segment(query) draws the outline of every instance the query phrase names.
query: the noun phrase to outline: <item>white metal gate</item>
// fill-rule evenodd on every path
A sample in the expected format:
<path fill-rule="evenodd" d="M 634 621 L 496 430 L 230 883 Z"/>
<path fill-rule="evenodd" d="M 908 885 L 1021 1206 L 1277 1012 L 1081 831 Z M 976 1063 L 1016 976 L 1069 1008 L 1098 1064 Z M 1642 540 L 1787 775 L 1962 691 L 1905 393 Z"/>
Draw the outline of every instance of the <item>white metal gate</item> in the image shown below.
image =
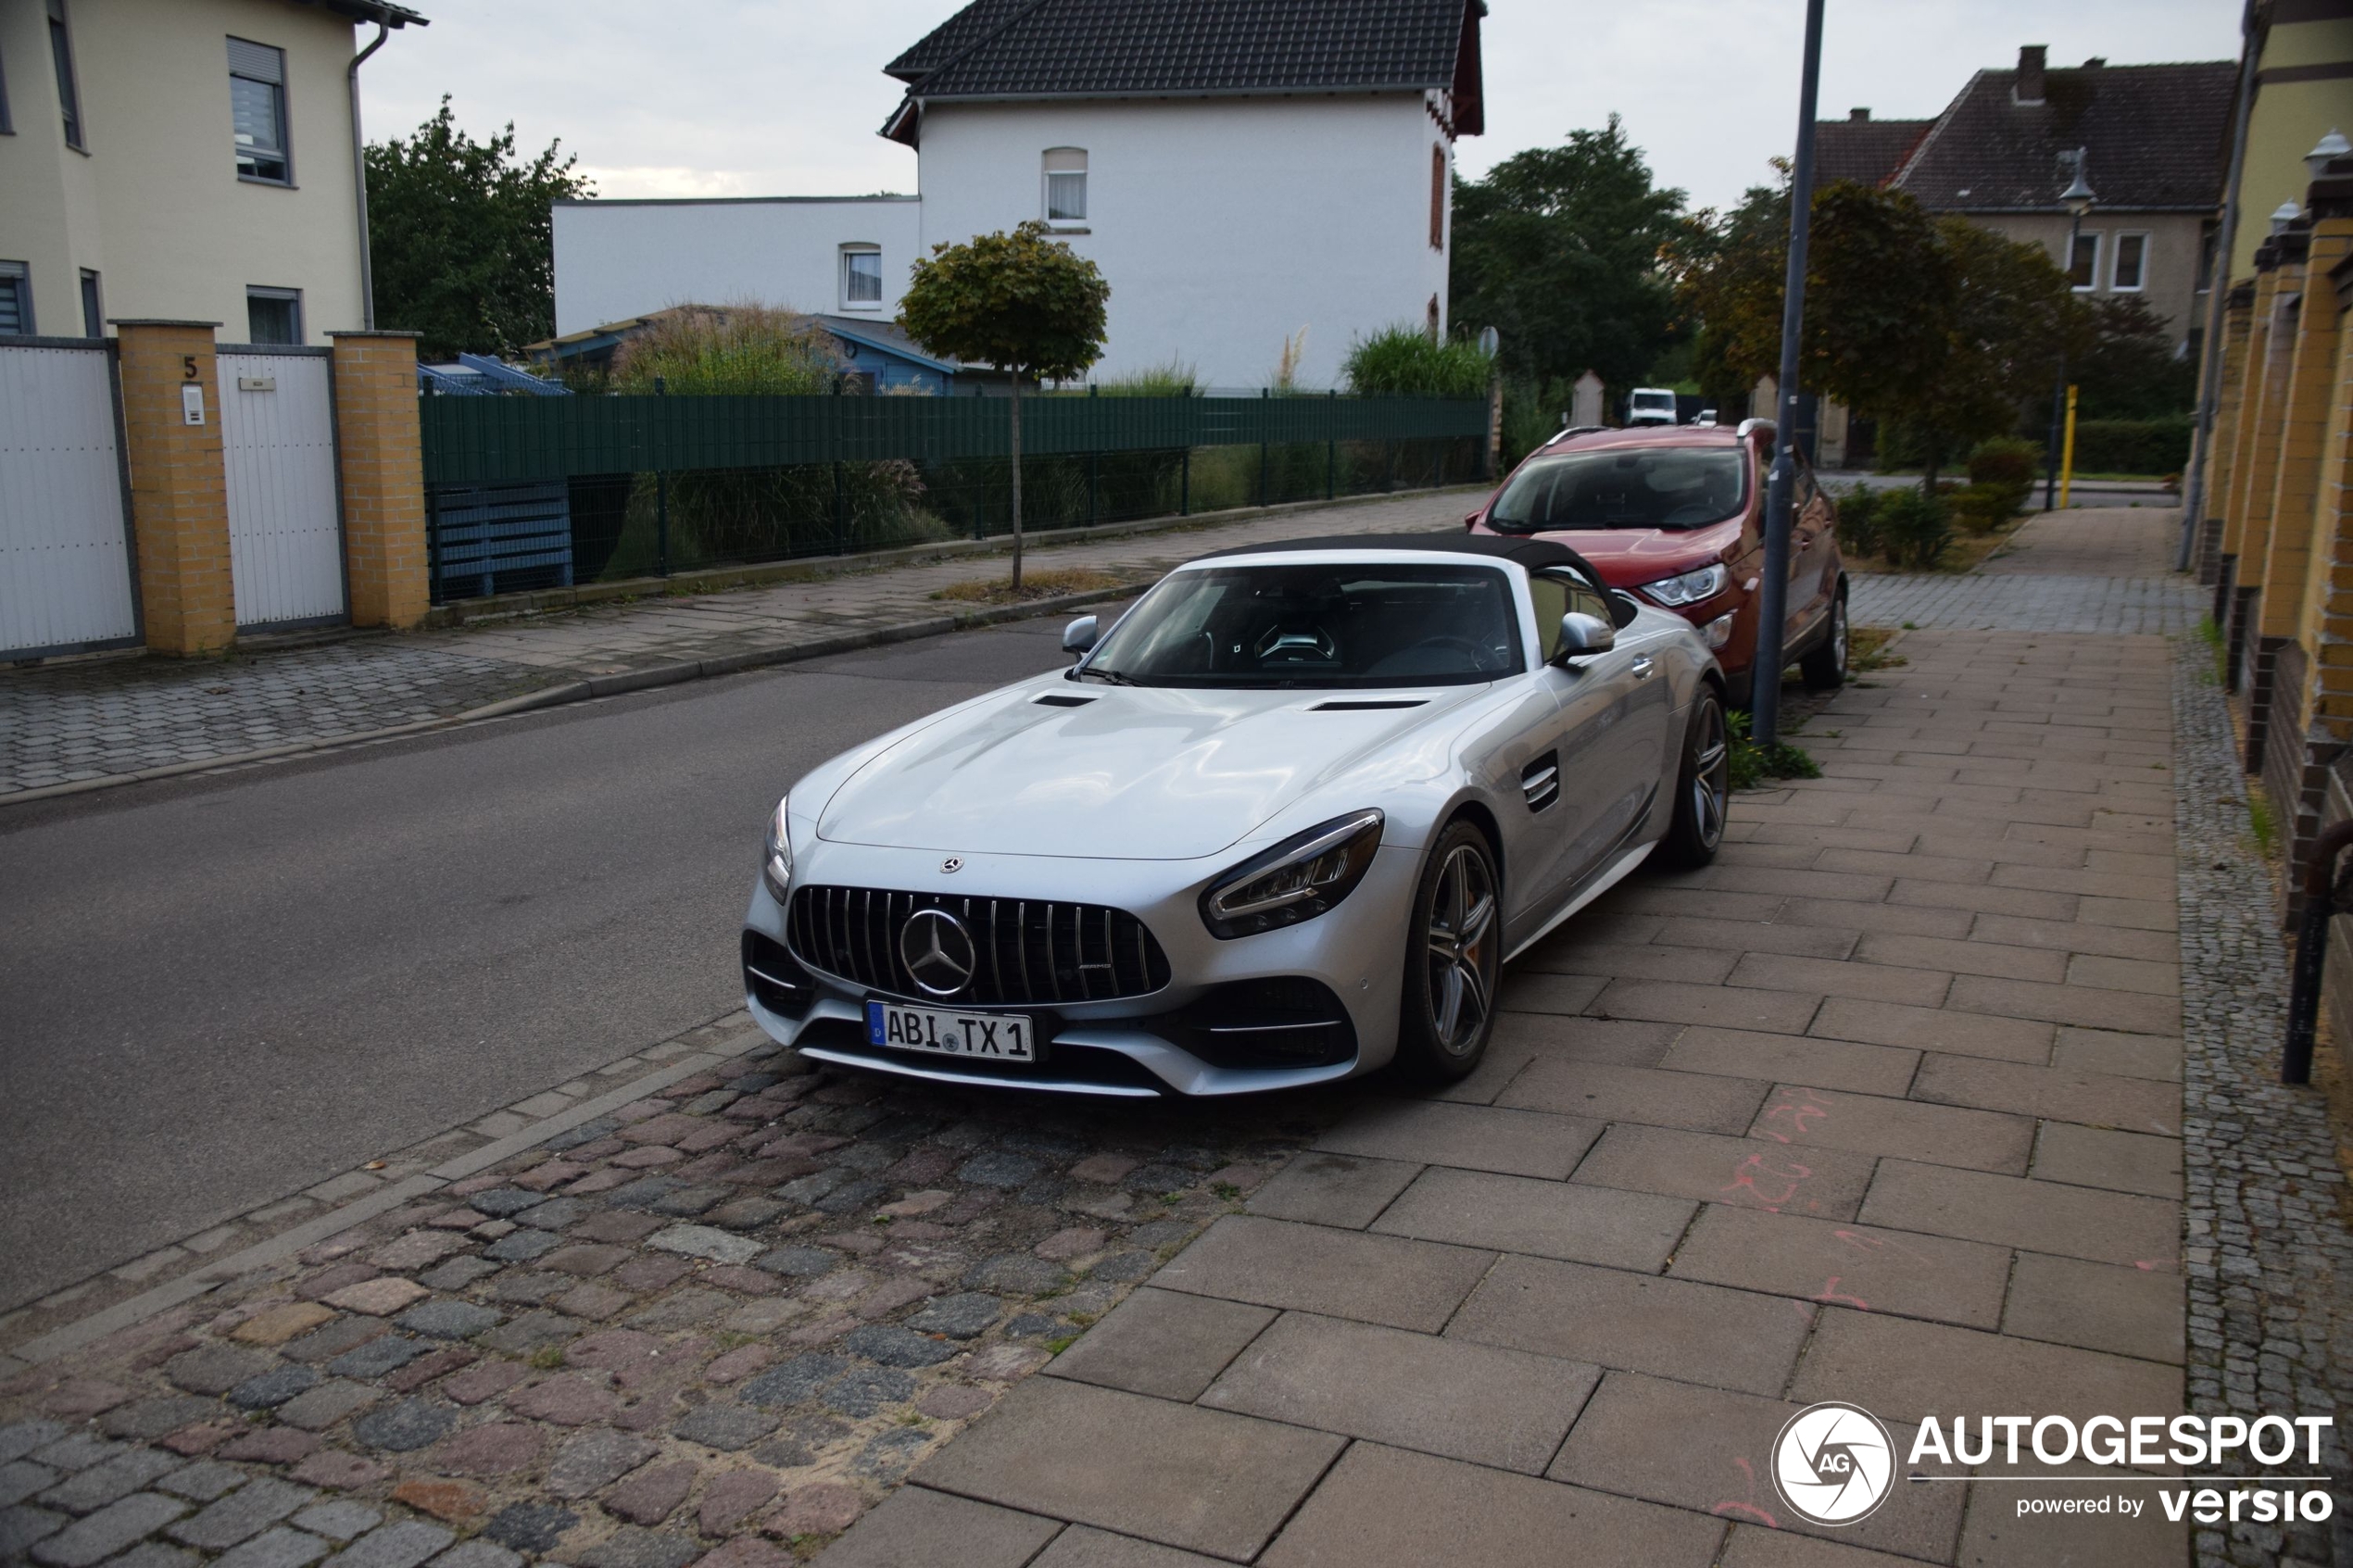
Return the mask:
<path fill-rule="evenodd" d="M 347 614 L 329 351 L 296 349 L 249 350 L 223 348 L 218 361 L 235 620 L 240 629 L 341 620 Z"/>
<path fill-rule="evenodd" d="M 123 469 L 120 452 L 111 351 L 103 345 L 20 343 L 0 345 L 0 658 L 20 658 L 132 641 L 138 633 Z"/>

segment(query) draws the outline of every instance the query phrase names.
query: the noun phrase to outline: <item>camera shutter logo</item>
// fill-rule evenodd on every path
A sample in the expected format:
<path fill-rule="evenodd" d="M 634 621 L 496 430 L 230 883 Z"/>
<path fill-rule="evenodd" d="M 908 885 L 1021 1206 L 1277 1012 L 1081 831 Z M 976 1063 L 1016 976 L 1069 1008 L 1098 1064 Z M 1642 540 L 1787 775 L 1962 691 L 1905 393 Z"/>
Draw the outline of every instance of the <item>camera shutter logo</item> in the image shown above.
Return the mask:
<path fill-rule="evenodd" d="M 1771 1456 L 1775 1486 L 1787 1507 L 1810 1523 L 1831 1527 L 1857 1523 L 1878 1509 L 1894 1482 L 1894 1444 L 1884 1424 L 1856 1405 L 1831 1401 L 1813 1404 L 1791 1418 L 1778 1435 Z"/>

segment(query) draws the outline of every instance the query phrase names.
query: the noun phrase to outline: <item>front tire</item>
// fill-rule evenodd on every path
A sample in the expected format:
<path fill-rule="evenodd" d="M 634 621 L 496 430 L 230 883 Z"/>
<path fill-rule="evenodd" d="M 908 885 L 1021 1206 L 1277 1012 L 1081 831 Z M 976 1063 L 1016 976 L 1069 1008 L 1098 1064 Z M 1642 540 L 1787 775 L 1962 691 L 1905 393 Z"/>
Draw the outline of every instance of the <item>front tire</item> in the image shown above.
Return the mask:
<path fill-rule="evenodd" d="M 1428 855 L 1413 905 L 1396 1064 L 1403 1077 L 1424 1084 L 1452 1083 L 1467 1076 L 1479 1065 L 1492 1032 L 1503 946 L 1499 876 L 1491 846 L 1475 825 L 1460 819 L 1446 827 Z"/>
<path fill-rule="evenodd" d="M 1668 869 L 1695 869 L 1712 862 L 1721 846 L 1728 815 L 1730 763 L 1730 738 L 1722 699 L 1712 684 L 1702 684 L 1695 700 L 1678 773 L 1672 822 L 1655 855 Z"/>
<path fill-rule="evenodd" d="M 1833 690 L 1843 686 L 1847 677 L 1850 640 L 1848 619 L 1847 596 L 1843 588 L 1834 597 L 1828 633 L 1822 642 L 1801 660 L 1800 671 L 1806 687 L 1816 691 Z"/>

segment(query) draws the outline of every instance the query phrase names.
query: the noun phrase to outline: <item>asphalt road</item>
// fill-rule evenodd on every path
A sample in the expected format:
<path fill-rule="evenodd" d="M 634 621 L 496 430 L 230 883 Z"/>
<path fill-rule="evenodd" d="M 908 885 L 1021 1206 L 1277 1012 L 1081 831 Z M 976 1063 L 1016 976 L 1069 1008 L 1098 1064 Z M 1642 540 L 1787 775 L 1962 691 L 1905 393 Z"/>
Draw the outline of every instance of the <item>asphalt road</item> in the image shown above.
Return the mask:
<path fill-rule="evenodd" d="M 643 1048 L 737 1006 L 736 935 L 767 811 L 791 781 L 825 757 L 932 709 L 1061 663 L 1058 619 L 945 637 L 249 770 L 0 809 L 0 1311 Z"/>

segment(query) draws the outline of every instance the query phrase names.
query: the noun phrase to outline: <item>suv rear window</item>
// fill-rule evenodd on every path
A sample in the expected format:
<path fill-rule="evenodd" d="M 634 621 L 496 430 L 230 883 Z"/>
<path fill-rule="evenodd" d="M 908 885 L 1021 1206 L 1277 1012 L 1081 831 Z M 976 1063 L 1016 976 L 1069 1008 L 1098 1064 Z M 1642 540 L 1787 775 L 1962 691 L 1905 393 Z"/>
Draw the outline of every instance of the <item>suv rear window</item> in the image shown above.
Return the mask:
<path fill-rule="evenodd" d="M 1685 530 L 1709 525 L 1739 515 L 1746 504 L 1749 463 L 1742 447 L 1657 445 L 1567 453 L 1531 460 L 1516 472 L 1490 511 L 1489 525 L 1502 533 L 1579 530 L 1653 529 Z"/>

